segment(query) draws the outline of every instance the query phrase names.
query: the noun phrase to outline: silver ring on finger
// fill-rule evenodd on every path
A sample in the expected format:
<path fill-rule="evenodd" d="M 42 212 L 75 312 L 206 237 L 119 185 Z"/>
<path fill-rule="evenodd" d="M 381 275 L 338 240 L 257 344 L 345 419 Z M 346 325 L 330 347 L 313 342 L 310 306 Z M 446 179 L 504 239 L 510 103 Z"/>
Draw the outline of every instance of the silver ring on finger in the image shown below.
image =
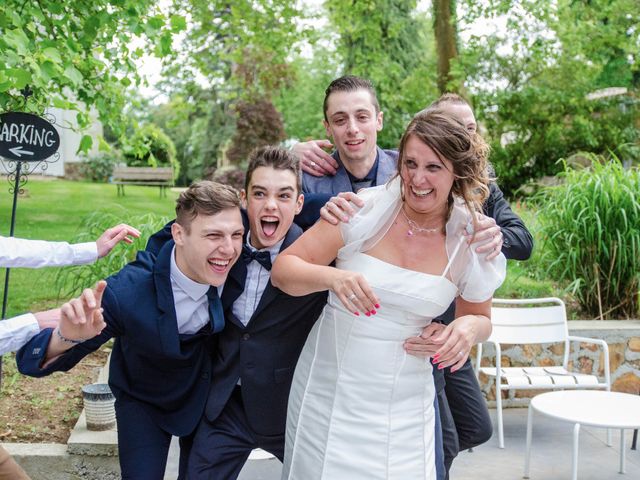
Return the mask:
<path fill-rule="evenodd" d="M 459 351 L 457 354 L 458 357 L 463 357 L 464 355 L 462 351 Z"/>
<path fill-rule="evenodd" d="M 314 161 L 310 161 L 310 165 L 312 169 L 313 167 L 315 170 L 316 166 L 316 163 Z"/>
<path fill-rule="evenodd" d="M 357 295 L 354 293 L 353 293 L 347 297 L 348 299 L 348 300 L 352 301 L 356 299 L 357 299 Z"/>

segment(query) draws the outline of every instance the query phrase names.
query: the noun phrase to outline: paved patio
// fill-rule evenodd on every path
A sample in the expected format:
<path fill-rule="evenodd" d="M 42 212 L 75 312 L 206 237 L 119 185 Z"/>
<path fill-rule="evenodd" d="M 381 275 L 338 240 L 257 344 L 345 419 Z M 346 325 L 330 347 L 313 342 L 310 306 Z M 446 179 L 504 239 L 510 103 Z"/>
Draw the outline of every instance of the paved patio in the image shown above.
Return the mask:
<path fill-rule="evenodd" d="M 498 449 L 496 435 L 488 443 L 470 452 L 462 452 L 454 463 L 451 473 L 451 480 L 517 480 L 523 477 L 527 409 L 517 408 L 504 410 L 505 436 L 505 450 Z M 580 435 L 579 463 L 578 476 L 579 480 L 633 480 L 640 479 L 640 450 L 634 451 L 630 450 L 632 433 L 626 431 L 626 475 L 618 474 L 619 454 L 619 431 L 613 432 L 613 447 L 607 447 L 605 442 L 606 436 L 605 430 L 582 427 Z M 571 480 L 572 425 L 535 414 L 534 422 L 530 479 L 535 480 Z M 281 463 L 274 459 L 255 459 L 249 461 L 240 475 L 240 480 L 280 480 Z M 176 479 L 177 456 L 175 450 L 165 479 Z M 493 417 L 496 410 L 491 411 Z"/>

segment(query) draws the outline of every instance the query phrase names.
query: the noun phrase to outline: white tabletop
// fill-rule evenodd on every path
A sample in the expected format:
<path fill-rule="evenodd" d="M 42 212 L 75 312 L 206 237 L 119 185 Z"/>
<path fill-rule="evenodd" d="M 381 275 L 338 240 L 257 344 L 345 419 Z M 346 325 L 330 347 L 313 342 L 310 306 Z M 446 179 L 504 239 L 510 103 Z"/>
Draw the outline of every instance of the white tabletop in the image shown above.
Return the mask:
<path fill-rule="evenodd" d="M 588 426 L 615 428 L 625 429 L 630 428 L 640 428 L 640 395 L 635 395 L 623 393 L 592 390 L 567 390 L 545 393 L 535 396 L 531 401 L 531 406 L 537 411 L 551 417 Z"/>

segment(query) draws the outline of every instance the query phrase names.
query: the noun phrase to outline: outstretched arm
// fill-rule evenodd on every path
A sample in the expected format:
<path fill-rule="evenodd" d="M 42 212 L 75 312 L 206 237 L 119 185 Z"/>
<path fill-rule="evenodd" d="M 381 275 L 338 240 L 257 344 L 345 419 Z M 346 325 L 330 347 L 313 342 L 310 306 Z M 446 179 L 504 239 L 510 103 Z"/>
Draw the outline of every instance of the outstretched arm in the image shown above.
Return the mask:
<path fill-rule="evenodd" d="M 123 241 L 128 244 L 134 243 L 131 237 L 137 238 L 140 236 L 140 232 L 136 229 L 126 224 L 120 224 L 106 230 L 96 241 L 98 257 L 101 258 L 109 254 L 114 247 L 121 241 Z"/>
<path fill-rule="evenodd" d="M 103 318 L 101 304 L 104 291 L 107 285 L 106 281 L 101 281 L 96 284 L 95 289 L 85 289 L 80 296 L 64 304 L 60 310 L 60 320 L 50 339 L 45 360 L 46 364 L 74 346 L 100 334 L 106 325 Z"/>
<path fill-rule="evenodd" d="M 361 274 L 335 268 L 328 265 L 336 258 L 340 248 L 344 245 L 340 231 L 338 227 L 321 220 L 317 223 L 277 257 L 271 272 L 271 280 L 273 285 L 291 295 L 300 296 L 316 292 L 329 290 L 333 291 L 347 309 L 357 315 L 361 312 L 369 314 L 377 308 L 378 300 L 365 279 Z"/>

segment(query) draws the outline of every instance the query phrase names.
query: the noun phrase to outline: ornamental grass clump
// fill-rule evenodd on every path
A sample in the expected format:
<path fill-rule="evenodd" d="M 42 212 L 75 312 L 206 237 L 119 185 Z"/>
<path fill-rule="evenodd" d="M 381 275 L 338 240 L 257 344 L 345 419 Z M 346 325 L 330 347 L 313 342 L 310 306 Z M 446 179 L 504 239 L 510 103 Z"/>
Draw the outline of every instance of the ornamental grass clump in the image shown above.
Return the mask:
<path fill-rule="evenodd" d="M 607 161 L 596 157 L 589 168 L 574 170 L 565 167 L 562 185 L 545 188 L 540 194 L 541 205 L 540 218 L 542 224 L 544 260 L 549 266 L 549 272 L 555 279 L 569 282 L 571 291 L 579 302 L 584 314 L 594 318 L 637 318 L 639 313 L 640 259 L 640 172 L 637 168 L 625 169 L 616 157 Z"/>
<path fill-rule="evenodd" d="M 121 223 L 126 223 L 138 229 L 141 234 L 130 246 L 120 241 L 109 254 L 90 265 L 80 265 L 61 268 L 56 276 L 55 282 L 59 298 L 68 298 L 78 295 L 85 288 L 94 286 L 97 281 L 104 279 L 120 270 L 128 263 L 135 260 L 138 250 L 144 250 L 149 237 L 161 229 L 168 222 L 168 218 L 150 213 L 139 215 L 129 215 L 123 207 L 111 212 L 99 211 L 93 212 L 82 219 L 79 229 L 80 233 L 72 239 L 71 243 L 94 241 L 107 229 Z"/>

